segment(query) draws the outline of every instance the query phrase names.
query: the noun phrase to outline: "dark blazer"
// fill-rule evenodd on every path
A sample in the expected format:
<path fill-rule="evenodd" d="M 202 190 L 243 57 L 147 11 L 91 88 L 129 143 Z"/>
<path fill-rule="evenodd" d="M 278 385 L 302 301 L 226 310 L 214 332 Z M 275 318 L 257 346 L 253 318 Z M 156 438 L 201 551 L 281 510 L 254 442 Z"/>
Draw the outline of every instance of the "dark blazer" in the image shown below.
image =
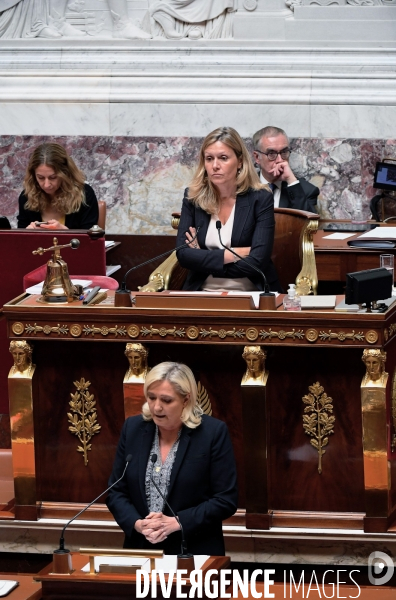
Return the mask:
<path fill-rule="evenodd" d="M 238 195 L 236 200 L 234 221 L 231 242 L 231 247 L 251 247 L 248 260 L 265 274 L 271 290 L 276 291 L 281 291 L 276 271 L 271 259 L 273 245 L 275 224 L 272 193 L 265 190 L 250 190 L 242 195 Z M 210 274 L 214 277 L 237 278 L 248 277 L 259 290 L 263 290 L 264 286 L 262 277 L 243 260 L 237 262 L 224 265 L 224 249 L 208 250 L 205 245 L 205 240 L 211 217 L 208 213 L 192 204 L 187 198 L 187 189 L 183 201 L 180 223 L 178 228 L 177 247 L 185 242 L 185 233 L 191 226 L 200 228 L 197 238 L 201 250 L 185 248 L 177 252 L 177 257 L 181 265 L 190 271 L 183 289 L 194 291 L 200 290 L 205 280 Z"/>
<path fill-rule="evenodd" d="M 317 212 L 317 199 L 320 192 L 319 188 L 318 188 L 307 181 L 303 178 L 299 178 L 299 182 L 294 185 L 290 186 L 285 182 L 282 182 L 280 199 L 279 203 L 279 207 L 286 208 L 290 208 L 308 211 L 315 213 Z"/>
<path fill-rule="evenodd" d="M 197 554 L 224 555 L 224 544 L 222 530 L 222 521 L 234 514 L 237 507 L 237 495 L 236 468 L 231 441 L 225 423 L 212 417 L 204 415 L 200 426 L 193 430 L 183 426 L 174 464 L 172 470 L 167 499 L 182 524 L 189 551 Z M 141 416 L 127 418 L 124 424 L 118 446 L 112 474 L 109 481 L 109 485 L 121 476 L 128 453 L 133 456 L 123 480 L 108 493 L 107 505 L 125 534 L 124 548 L 164 549 L 166 554 L 179 554 L 181 547 L 181 531 L 173 532 L 162 544 L 151 544 L 134 529 L 135 522 L 149 514 L 145 490 L 145 479 L 146 469 L 155 432 L 155 424 L 151 421 L 144 421 Z M 163 514 L 172 515 L 166 506 Z"/>
<path fill-rule="evenodd" d="M 78 212 L 69 214 L 65 216 L 65 224 L 68 229 L 89 229 L 98 222 L 99 211 L 98 206 L 98 202 L 94 190 L 87 184 L 84 185 L 85 199 L 86 204 L 82 204 Z M 23 191 L 19 197 L 19 213 L 17 217 L 18 228 L 25 228 L 33 221 L 43 221 L 40 212 L 26 209 L 24 206 L 27 201 L 27 198 Z"/>

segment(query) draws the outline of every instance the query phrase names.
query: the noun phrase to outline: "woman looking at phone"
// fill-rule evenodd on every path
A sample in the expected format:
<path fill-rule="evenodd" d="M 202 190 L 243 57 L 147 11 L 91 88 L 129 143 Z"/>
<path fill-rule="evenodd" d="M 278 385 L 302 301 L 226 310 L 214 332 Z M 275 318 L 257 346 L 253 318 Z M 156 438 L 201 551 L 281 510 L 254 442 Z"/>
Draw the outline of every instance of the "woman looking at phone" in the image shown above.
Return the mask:
<path fill-rule="evenodd" d="M 24 189 L 19 198 L 18 228 L 55 230 L 74 229 L 88 229 L 98 223 L 98 202 L 94 191 L 85 181 L 85 176 L 77 167 L 72 159 L 61 145 L 54 143 L 46 143 L 37 147 L 30 157 L 24 181 Z"/>

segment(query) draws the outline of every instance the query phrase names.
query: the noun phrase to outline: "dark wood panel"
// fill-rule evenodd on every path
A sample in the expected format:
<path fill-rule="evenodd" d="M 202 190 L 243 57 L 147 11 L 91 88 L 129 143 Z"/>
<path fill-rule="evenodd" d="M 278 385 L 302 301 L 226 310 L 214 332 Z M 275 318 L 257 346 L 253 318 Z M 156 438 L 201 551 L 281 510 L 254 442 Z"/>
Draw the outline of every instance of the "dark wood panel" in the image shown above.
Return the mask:
<path fill-rule="evenodd" d="M 51 501 L 88 502 L 106 488 L 115 454 L 116 446 L 124 419 L 122 382 L 126 371 L 124 352 L 125 343 L 114 344 L 109 347 L 93 343 L 88 345 L 78 342 L 67 344 L 60 342 L 47 343 L 35 343 L 35 361 L 38 366 L 36 372 L 38 379 L 39 395 L 34 399 L 37 479 L 38 485 L 37 493 L 40 500 Z M 79 381 L 82 377 L 91 382 L 89 390 L 95 396 L 97 412 L 97 420 L 101 427 L 100 432 L 92 437 L 92 450 L 88 452 L 88 466 L 84 466 L 83 456 L 77 449 L 79 442 L 77 437 L 70 432 L 67 414 L 70 410 L 70 394 L 76 392 L 73 381 Z"/>
<path fill-rule="evenodd" d="M 360 385 L 364 372 L 364 366 L 361 360 L 361 350 L 345 350 L 341 355 L 333 349 L 307 349 L 303 354 L 292 348 L 273 349 L 267 362 L 270 373 L 268 382 L 269 414 L 269 466 L 270 488 L 269 508 L 277 510 L 330 511 L 340 512 L 353 511 L 364 512 L 364 493 L 362 435 L 362 425 L 360 405 Z M 302 396 L 309 393 L 309 387 L 318 381 L 324 387 L 324 391 L 333 399 L 335 421 L 334 434 L 329 436 L 329 442 L 322 460 L 323 466 L 322 474 L 318 474 L 318 452 L 310 443 L 310 438 L 304 432 L 302 418 L 305 405 L 302 400 Z"/>

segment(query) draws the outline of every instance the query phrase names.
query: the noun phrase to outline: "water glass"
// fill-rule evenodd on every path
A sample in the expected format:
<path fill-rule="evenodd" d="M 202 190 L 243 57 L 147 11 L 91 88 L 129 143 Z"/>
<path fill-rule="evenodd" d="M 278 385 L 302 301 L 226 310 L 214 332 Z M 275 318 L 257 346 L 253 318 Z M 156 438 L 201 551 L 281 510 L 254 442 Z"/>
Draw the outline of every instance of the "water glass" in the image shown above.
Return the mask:
<path fill-rule="evenodd" d="M 392 284 L 394 284 L 394 255 L 392 254 L 383 254 L 381 255 L 380 256 L 380 265 L 382 268 L 386 268 L 388 270 L 392 273 Z"/>

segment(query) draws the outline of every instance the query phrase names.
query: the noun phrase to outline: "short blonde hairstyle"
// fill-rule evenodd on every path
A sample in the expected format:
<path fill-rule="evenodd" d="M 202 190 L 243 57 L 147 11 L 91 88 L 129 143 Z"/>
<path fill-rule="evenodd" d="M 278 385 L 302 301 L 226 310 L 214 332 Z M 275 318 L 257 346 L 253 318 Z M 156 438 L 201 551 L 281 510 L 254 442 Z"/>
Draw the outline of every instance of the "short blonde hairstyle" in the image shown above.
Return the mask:
<path fill-rule="evenodd" d="M 168 362 L 164 362 L 155 366 L 147 375 L 144 384 L 144 394 L 147 400 L 147 395 L 149 387 L 153 384 L 162 381 L 167 381 L 171 384 L 175 391 L 184 398 L 188 397 L 181 416 L 181 420 L 184 425 L 192 429 L 198 427 L 201 423 L 203 411 L 197 402 L 197 385 L 193 374 L 190 368 L 182 363 Z M 147 401 L 142 408 L 142 415 L 145 421 L 152 421 L 152 416 Z"/>
<path fill-rule="evenodd" d="M 205 167 L 205 151 L 211 145 L 219 141 L 223 143 L 233 150 L 236 156 L 241 162 L 241 166 L 235 174 L 236 192 L 238 194 L 246 193 L 249 189 L 259 190 L 267 187 L 261 183 L 250 155 L 243 141 L 237 131 L 229 126 L 216 129 L 206 136 L 201 147 L 199 157 L 199 163 L 189 187 L 188 198 L 191 202 L 210 214 L 216 214 L 220 206 L 220 201 L 218 191 L 208 178 Z"/>
<path fill-rule="evenodd" d="M 45 165 L 53 169 L 55 173 L 60 179 L 60 187 L 56 193 L 51 205 L 65 215 L 77 212 L 85 201 L 85 193 L 84 189 L 85 179 L 84 173 L 78 169 L 72 158 L 68 154 L 65 148 L 59 144 L 53 143 L 44 143 L 37 147 L 30 156 L 29 161 L 24 180 L 24 191 L 27 198 L 25 205 L 26 209 L 39 212 L 43 212 L 48 204 L 47 196 L 41 188 L 36 177 L 36 169 L 42 165 Z"/>

